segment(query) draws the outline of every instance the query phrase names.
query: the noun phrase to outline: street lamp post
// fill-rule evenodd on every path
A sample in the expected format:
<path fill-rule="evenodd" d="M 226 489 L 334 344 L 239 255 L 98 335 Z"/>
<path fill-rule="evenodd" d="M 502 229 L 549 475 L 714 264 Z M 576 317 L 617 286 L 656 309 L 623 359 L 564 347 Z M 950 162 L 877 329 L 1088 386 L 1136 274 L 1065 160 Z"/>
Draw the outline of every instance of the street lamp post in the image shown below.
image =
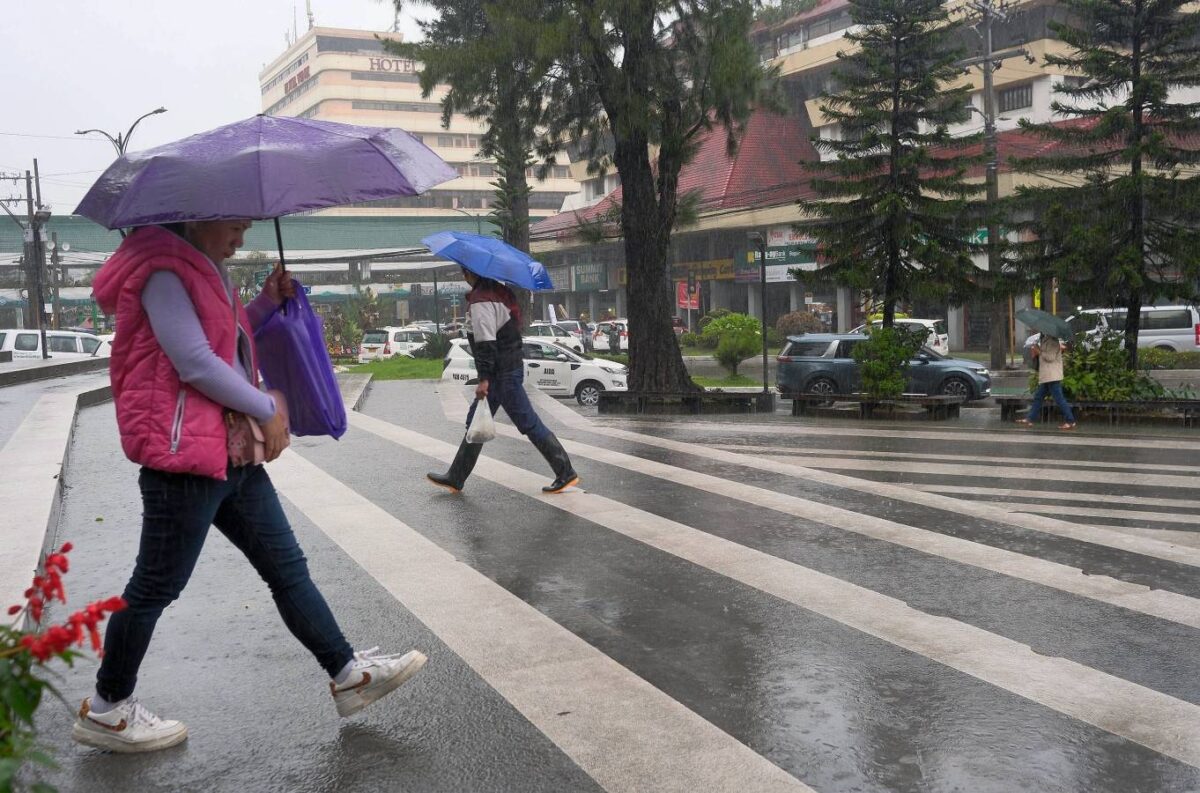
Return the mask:
<path fill-rule="evenodd" d="M 166 107 L 161 107 L 144 114 L 135 120 L 123 136 L 119 131 L 115 137 L 103 130 L 97 129 L 78 130 L 75 134 L 80 135 L 84 135 L 95 132 L 101 134 L 110 141 L 116 150 L 119 156 L 125 155 L 132 133 L 141 121 L 150 116 L 167 112 Z"/>
<path fill-rule="evenodd" d="M 166 107 L 160 107 L 137 118 L 123 135 L 119 131 L 115 137 L 104 130 L 96 129 L 77 130 L 75 134 L 80 135 L 86 135 L 92 133 L 98 133 L 107 138 L 117 151 L 118 158 L 126 153 L 132 133 L 141 121 L 150 116 L 167 112 Z M 117 229 L 122 238 L 126 236 L 125 229 Z"/>

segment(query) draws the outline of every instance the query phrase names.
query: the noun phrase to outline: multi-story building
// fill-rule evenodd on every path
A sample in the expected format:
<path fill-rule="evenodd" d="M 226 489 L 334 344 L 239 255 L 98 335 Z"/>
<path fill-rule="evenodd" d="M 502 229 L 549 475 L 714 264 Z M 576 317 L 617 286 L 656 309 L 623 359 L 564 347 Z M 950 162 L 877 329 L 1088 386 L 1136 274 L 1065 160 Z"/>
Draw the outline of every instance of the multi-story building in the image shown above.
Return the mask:
<path fill-rule="evenodd" d="M 767 141 L 758 137 L 754 120 L 747 129 L 750 149 L 731 157 L 717 147 L 703 147 L 680 181 L 718 173 L 754 173 L 760 191 L 725 191 L 718 202 L 701 202 L 699 223 L 675 231 L 671 253 L 674 277 L 681 285 L 689 274 L 701 281 L 699 295 L 688 298 L 680 287 L 679 314 L 689 305 L 704 311 L 721 307 L 757 314 L 764 310 L 770 322 L 786 311 L 808 308 L 831 318 L 836 329 L 847 330 L 863 320 L 863 303 L 846 289 L 831 290 L 796 282 L 787 272 L 817 269 L 811 242 L 793 228 L 803 217 L 797 202 L 813 198 L 808 176 L 789 166 L 820 156 L 810 143 L 810 137 L 838 138 L 841 130 L 821 113 L 821 95 L 834 87 L 837 53 L 852 46 L 844 37 L 853 27 L 849 0 L 821 0 L 811 9 L 773 25 L 758 25 L 751 34 L 765 64 L 777 67 L 790 107 L 788 124 L 771 123 Z M 1005 17 L 993 22 L 993 52 L 999 56 L 994 76 L 998 138 L 1000 196 L 1010 195 L 1023 177 L 1008 166 L 1007 157 L 1020 150 L 1027 155 L 1030 142 L 1017 128 L 1022 117 L 1039 122 L 1056 121 L 1051 106 L 1055 85 L 1082 79 L 1045 63 L 1046 54 L 1065 54 L 1069 48 L 1050 29 L 1051 22 L 1066 20 L 1065 10 L 1052 0 L 1017 0 L 1005 7 Z M 535 248 L 549 267 L 562 274 L 567 263 L 580 272 L 583 284 L 605 283 L 614 297 L 583 294 L 554 296 L 568 305 L 623 308 L 624 262 L 619 245 L 591 246 L 571 230 L 581 221 L 594 222 L 620 193 L 615 174 L 586 177 L 581 163 L 574 164 L 583 189 L 566 204 L 571 214 L 546 220 L 534 228 Z M 954 349 L 986 347 L 989 330 L 986 306 L 913 306 L 912 310 L 948 318 Z M 950 131 L 957 135 L 983 130 L 983 81 L 980 69 L 964 66 L 962 81 L 972 87 L 970 119 Z M 745 238 L 748 231 L 762 232 L 767 240 L 767 299 L 764 307 L 759 295 L 757 254 Z M 958 33 L 966 58 L 982 55 L 982 40 L 969 21 Z M 953 0 L 956 15 L 978 14 L 957 0 Z M 981 167 L 970 175 L 982 182 L 985 175 Z M 599 269 L 603 277 L 598 279 L 590 271 Z"/>
<path fill-rule="evenodd" d="M 445 90 L 437 88 L 429 98 L 422 97 L 418 78 L 419 64 L 385 52 L 382 39 L 398 39 L 400 34 L 318 27 L 313 27 L 302 34 L 259 74 L 263 112 L 269 115 L 302 117 L 372 126 L 399 127 L 415 135 L 459 172 L 459 177 L 421 195 L 323 211 L 327 214 L 338 214 L 435 217 L 463 214 L 484 218 L 494 197 L 495 166 L 493 161 L 478 155 L 484 123 L 454 114 L 448 128 L 442 126 L 441 99 Z M 531 170 L 530 214 L 535 219 L 557 213 L 566 198 L 579 190 L 566 166 L 556 166 L 545 181 L 538 181 Z"/>

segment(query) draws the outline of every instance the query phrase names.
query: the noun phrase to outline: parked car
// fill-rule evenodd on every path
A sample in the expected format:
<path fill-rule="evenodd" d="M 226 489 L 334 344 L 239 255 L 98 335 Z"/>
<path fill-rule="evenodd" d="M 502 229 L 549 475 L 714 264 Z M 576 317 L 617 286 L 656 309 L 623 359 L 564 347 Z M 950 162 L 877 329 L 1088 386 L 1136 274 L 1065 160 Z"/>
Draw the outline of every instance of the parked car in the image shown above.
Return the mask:
<path fill-rule="evenodd" d="M 583 353 L 584 349 L 581 339 L 562 326 L 561 323 L 533 322 L 526 331 L 527 336 L 537 336 L 566 347 L 578 353 Z"/>
<path fill-rule="evenodd" d="M 925 345 L 940 355 L 946 356 L 950 355 L 948 329 L 945 320 L 933 319 L 898 318 L 894 321 L 896 326 L 916 331 L 923 327 L 928 331 Z M 862 325 L 851 330 L 850 333 L 859 334 L 865 333 L 867 325 Z M 870 324 L 877 328 L 884 326 L 882 320 L 875 320 Z"/>
<path fill-rule="evenodd" d="M 593 350 L 598 351 L 616 352 L 628 350 L 628 319 L 616 319 L 598 322 L 593 333 Z M 620 344 L 620 349 L 615 351 L 610 349 L 609 336 L 614 326 L 619 334 Z"/>
<path fill-rule="evenodd" d="M 1200 313 L 1195 306 L 1146 306 L 1141 309 L 1138 342 L 1139 349 L 1150 348 L 1180 352 L 1200 350 Z M 1067 319 L 1076 334 L 1085 333 L 1084 343 L 1107 332 L 1124 333 L 1127 309 L 1102 308 L 1081 310 Z M 1026 339 L 1023 346 L 1023 358 L 1028 369 L 1032 364 L 1031 348 L 1040 340 L 1040 334 L 1033 334 Z"/>
<path fill-rule="evenodd" d="M 396 355 L 412 356 L 416 352 L 424 347 L 435 334 L 412 326 L 404 327 L 388 327 L 364 332 L 358 355 L 359 364 L 373 360 L 390 358 Z"/>
<path fill-rule="evenodd" d="M 111 345 L 103 343 L 100 337 L 93 334 L 74 331 L 54 330 L 46 330 L 46 341 L 50 358 L 73 359 L 93 357 L 108 357 L 111 353 Z M 13 359 L 30 359 L 42 357 L 41 334 L 37 329 L 0 329 L 0 351 L 11 351 Z"/>
<path fill-rule="evenodd" d="M 784 398 L 797 393 L 828 394 L 852 394 L 861 390 L 860 366 L 852 357 L 853 347 L 867 338 L 864 334 L 805 334 L 789 337 L 778 357 L 777 388 Z M 985 366 L 974 361 L 943 356 L 925 346 L 910 363 L 906 393 L 963 396 L 968 401 L 985 398 L 991 394 L 991 374 Z"/>
<path fill-rule="evenodd" d="M 574 396 L 580 405 L 591 406 L 598 404 L 600 393 L 606 390 L 623 391 L 627 389 L 627 368 L 622 364 L 583 356 L 540 337 L 524 337 L 525 379 L 547 394 L 562 397 Z M 442 379 L 467 384 L 477 380 L 475 362 L 466 340 L 454 339 L 444 361 Z"/>

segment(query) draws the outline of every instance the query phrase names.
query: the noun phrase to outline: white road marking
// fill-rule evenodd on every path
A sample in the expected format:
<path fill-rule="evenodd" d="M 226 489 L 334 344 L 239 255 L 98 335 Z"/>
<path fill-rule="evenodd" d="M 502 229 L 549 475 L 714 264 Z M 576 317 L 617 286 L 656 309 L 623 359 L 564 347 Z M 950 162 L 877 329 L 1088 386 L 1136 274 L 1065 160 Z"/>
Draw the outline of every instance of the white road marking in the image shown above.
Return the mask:
<path fill-rule="evenodd" d="M 805 466 L 789 461 L 733 453 L 695 443 L 682 442 L 605 426 L 598 426 L 569 408 L 557 404 L 549 397 L 537 395 L 538 408 L 554 416 L 566 425 L 588 432 L 719 461 L 858 491 L 881 497 L 904 501 L 932 508 L 975 517 L 1006 525 L 1023 528 L 1192 566 L 1200 566 L 1200 555 L 1192 548 L 1160 540 L 1134 536 L 1103 527 L 1087 526 L 1037 515 L 1015 513 L 984 504 L 944 496 L 915 487 L 873 481 Z M 443 404 L 448 410 L 453 406 L 443 398 Z"/>
<path fill-rule="evenodd" d="M 1200 707 L 1060 657 L 1047 657 L 1022 644 L 959 621 L 922 612 L 899 600 L 607 498 L 583 492 L 546 497 L 537 490 L 545 477 L 483 456 L 472 474 L 521 492 L 538 501 L 587 520 L 937 662 L 1191 765 L 1200 766 Z M 369 416 L 353 414 L 350 421 L 357 427 L 447 463 L 457 447 Z M 644 468 L 632 459 L 629 467 Z"/>
<path fill-rule="evenodd" d="M 272 476 L 278 490 L 428 627 L 487 682 L 607 791 L 646 791 L 649 779 L 655 791 L 729 791 L 807 791 L 811 789 L 453 556 L 291 450 L 272 464 Z M 433 456 L 446 457 L 447 444 L 427 438 L 420 446 Z M 350 414 L 355 425 L 363 426 L 363 416 Z"/>
<path fill-rule="evenodd" d="M 1095 503 L 1105 503 L 1144 506 L 1157 506 L 1171 509 L 1190 510 L 1200 514 L 1200 500 L 1144 497 L 1118 494 L 1097 494 L 1055 491 L 1051 490 L 964 486 L 949 484 L 917 484 L 909 486 L 914 489 L 928 492 L 953 495 L 1016 496 L 1032 496 L 1065 501 L 1072 501 L 1090 504 Z"/>
<path fill-rule="evenodd" d="M 984 501 L 976 503 L 986 503 L 1013 512 L 1033 512 L 1099 518 L 1117 518 L 1129 520 L 1155 521 L 1162 523 L 1178 523 L 1200 528 L 1200 519 L 1194 514 L 1178 514 L 1162 512 L 1142 511 L 1071 506 L 1025 502 L 994 502 Z"/>
<path fill-rule="evenodd" d="M 1118 462 L 1070 459 L 1066 458 L 984 456 L 973 454 L 954 454 L 942 452 L 927 452 L 919 453 L 878 450 L 871 451 L 803 446 L 792 447 L 725 444 L 715 444 L 711 448 L 734 452 L 743 452 L 770 455 L 788 455 L 808 457 L 853 458 L 871 459 L 894 458 L 904 460 L 954 462 L 984 467 L 988 470 L 994 470 L 994 466 L 982 464 L 993 463 L 1004 465 L 1043 467 L 1049 462 L 1057 463 L 1056 470 L 1061 466 L 1070 466 L 1080 469 L 1113 469 L 1117 471 L 1139 472 L 1178 473 L 1200 475 L 1200 465 L 1158 465 L 1129 461 Z"/>

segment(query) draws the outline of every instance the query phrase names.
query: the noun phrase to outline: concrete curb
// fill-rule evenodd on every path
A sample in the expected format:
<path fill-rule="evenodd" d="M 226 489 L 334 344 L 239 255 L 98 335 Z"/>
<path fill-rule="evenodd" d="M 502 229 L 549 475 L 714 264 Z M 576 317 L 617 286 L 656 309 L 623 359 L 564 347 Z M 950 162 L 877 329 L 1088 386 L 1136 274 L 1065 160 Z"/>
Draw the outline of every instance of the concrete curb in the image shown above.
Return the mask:
<path fill-rule="evenodd" d="M 0 387 L 13 385 L 103 370 L 107 370 L 109 365 L 109 358 L 90 358 L 59 362 L 44 363 L 13 370 L 6 370 L 0 371 Z"/>
<path fill-rule="evenodd" d="M 63 494 L 64 472 L 68 464 L 75 420 L 80 408 L 99 404 L 111 398 L 111 385 L 105 384 L 100 386 L 44 395 L 38 400 L 9 440 L 0 451 L 0 464 L 7 473 L 0 480 L 0 503 L 5 504 L 6 516 L 0 531 L 0 608 L 24 602 L 23 594 L 41 564 L 46 552 L 58 544 L 57 529 Z"/>

